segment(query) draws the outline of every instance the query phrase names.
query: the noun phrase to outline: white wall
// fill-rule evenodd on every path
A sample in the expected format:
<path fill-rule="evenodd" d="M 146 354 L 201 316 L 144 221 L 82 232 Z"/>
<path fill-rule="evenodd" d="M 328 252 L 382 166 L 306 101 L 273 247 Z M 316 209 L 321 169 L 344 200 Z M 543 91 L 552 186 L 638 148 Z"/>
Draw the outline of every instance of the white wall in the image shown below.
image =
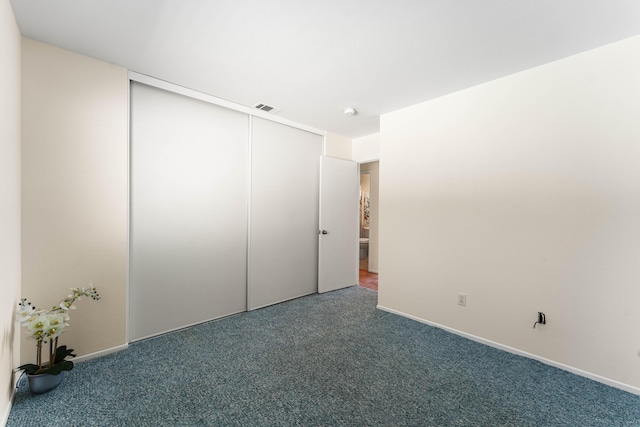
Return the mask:
<path fill-rule="evenodd" d="M 326 156 L 348 160 L 351 160 L 352 148 L 352 141 L 350 138 L 340 135 L 327 132 L 325 138 L 325 144 L 324 155 Z"/>
<path fill-rule="evenodd" d="M 12 369 L 18 365 L 19 351 L 14 313 L 19 299 L 20 286 L 20 135 L 21 37 L 15 21 L 9 0 L 1 0 L 0 5 L 0 71 L 0 289 L 0 324 L 2 339 L 0 343 L 0 425 L 4 425 L 8 417 L 11 397 L 14 386 Z"/>
<path fill-rule="evenodd" d="M 60 338 L 81 356 L 126 344 L 127 197 L 128 151 L 128 77 L 125 69 L 31 40 L 23 38 L 22 64 L 22 295 L 39 307 L 51 306 L 67 295 L 69 287 L 82 287 L 93 281 L 102 296 L 100 301 L 82 300 L 71 314 L 70 329 Z M 35 347 L 33 341 L 22 340 L 22 361 L 33 361 Z"/>
<path fill-rule="evenodd" d="M 635 392 L 640 392 L 640 344 L 637 331 L 640 323 L 640 88 L 640 36 L 623 41 L 382 116 L 380 156 L 384 160 L 380 183 L 380 262 L 379 303 L 383 307 L 527 353 Z M 546 312 L 548 325 L 532 329 L 538 311 Z M 457 292 L 468 294 L 467 307 L 457 306 Z"/>
<path fill-rule="evenodd" d="M 380 147 L 380 134 L 374 134 L 362 137 L 352 139 L 352 151 L 350 157 L 353 160 L 359 162 L 369 162 L 380 159 L 379 155 Z"/>

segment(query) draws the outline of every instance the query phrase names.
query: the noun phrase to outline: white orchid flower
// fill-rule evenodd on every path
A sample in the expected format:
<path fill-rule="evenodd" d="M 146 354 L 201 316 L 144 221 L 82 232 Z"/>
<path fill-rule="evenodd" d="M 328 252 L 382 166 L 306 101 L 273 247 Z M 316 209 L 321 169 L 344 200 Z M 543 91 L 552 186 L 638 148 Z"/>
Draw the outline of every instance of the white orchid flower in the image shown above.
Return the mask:
<path fill-rule="evenodd" d="M 46 314 L 40 313 L 32 317 L 32 319 L 27 324 L 27 328 L 31 334 L 33 338 L 39 341 L 45 337 L 45 329 L 49 327 L 49 320 Z"/>
<path fill-rule="evenodd" d="M 59 304 L 59 307 L 65 311 L 69 310 L 70 309 L 76 309 L 76 307 L 72 305 L 74 301 L 74 298 L 67 298 Z"/>
<path fill-rule="evenodd" d="M 51 313 L 46 315 L 48 324 L 44 329 L 44 333 L 48 339 L 53 339 L 61 335 L 65 327 L 65 314 L 61 313 Z"/>
<path fill-rule="evenodd" d="M 27 303 L 23 300 L 19 305 L 17 312 L 18 321 L 21 323 L 24 323 L 30 320 L 33 316 L 35 312 L 35 308 L 31 304 Z"/>

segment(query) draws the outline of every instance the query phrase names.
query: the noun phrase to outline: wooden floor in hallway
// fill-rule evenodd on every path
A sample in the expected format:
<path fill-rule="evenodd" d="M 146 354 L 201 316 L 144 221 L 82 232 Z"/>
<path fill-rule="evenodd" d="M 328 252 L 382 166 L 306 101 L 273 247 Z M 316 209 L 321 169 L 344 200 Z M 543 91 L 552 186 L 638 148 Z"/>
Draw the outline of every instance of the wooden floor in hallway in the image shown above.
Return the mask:
<path fill-rule="evenodd" d="M 368 259 L 366 258 L 360 260 L 359 279 L 359 285 L 367 288 L 373 290 L 378 291 L 378 274 L 369 272 L 368 269 Z"/>

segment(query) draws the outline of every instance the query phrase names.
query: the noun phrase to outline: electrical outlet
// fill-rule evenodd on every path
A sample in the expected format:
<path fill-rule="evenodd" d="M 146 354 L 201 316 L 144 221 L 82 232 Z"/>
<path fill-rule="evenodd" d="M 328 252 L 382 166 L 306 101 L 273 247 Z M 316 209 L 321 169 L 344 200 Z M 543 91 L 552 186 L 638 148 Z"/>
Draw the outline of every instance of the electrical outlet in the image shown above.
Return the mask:
<path fill-rule="evenodd" d="M 458 298 L 458 305 L 462 306 L 466 306 L 467 300 L 467 295 L 462 293 L 459 293 L 457 294 Z"/>
<path fill-rule="evenodd" d="M 538 312 L 538 318 L 533 327 L 535 330 L 536 325 L 540 324 L 541 325 L 545 325 L 546 323 L 546 315 L 542 312 Z"/>
<path fill-rule="evenodd" d="M 537 323 L 542 324 L 546 324 L 546 315 L 543 313 L 542 312 L 538 312 L 538 319 Z"/>

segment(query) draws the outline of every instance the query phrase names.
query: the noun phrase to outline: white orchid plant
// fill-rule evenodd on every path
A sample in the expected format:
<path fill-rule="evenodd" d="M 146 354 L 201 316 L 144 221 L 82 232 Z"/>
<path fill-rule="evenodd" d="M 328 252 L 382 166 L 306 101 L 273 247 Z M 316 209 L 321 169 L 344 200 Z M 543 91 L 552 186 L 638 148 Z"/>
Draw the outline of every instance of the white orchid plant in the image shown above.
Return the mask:
<path fill-rule="evenodd" d="M 69 310 L 76 308 L 73 304 L 84 296 L 90 297 L 95 300 L 99 300 L 100 296 L 91 282 L 87 288 L 72 288 L 72 293 L 58 305 L 49 310 L 39 310 L 24 298 L 18 303 L 17 315 L 18 321 L 29 330 L 29 337 L 35 339 L 37 348 L 35 364 L 30 363 L 22 365 L 18 368 L 31 375 L 40 374 L 49 374 L 54 375 L 73 369 L 73 362 L 64 359 L 68 357 L 75 357 L 72 349 L 68 349 L 65 345 L 58 347 L 58 339 L 69 325 Z M 49 343 L 48 362 L 43 361 L 42 355 L 43 345 Z"/>

